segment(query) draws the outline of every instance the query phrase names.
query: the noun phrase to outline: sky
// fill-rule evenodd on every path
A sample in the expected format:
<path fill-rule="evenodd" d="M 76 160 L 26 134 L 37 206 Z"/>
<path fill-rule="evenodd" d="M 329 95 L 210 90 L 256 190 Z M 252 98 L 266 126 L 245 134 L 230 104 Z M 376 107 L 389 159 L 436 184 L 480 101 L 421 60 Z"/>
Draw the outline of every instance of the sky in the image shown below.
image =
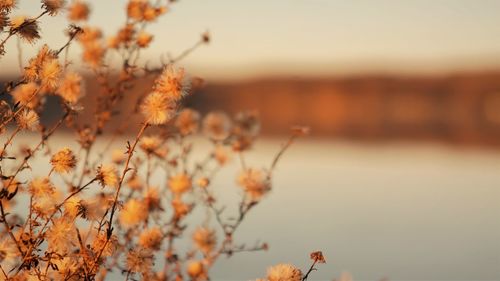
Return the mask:
<path fill-rule="evenodd" d="M 409 0 L 405 1 L 389 0 L 215 0 L 180 0 L 172 6 L 171 11 L 147 29 L 156 36 L 152 46 L 147 51 L 144 60 L 155 62 L 163 54 L 178 54 L 195 42 L 200 34 L 208 29 L 212 35 L 213 41 L 181 62 L 192 72 L 203 77 L 217 79 L 235 79 L 271 75 L 292 75 L 307 76 L 381 72 L 396 73 L 436 73 L 493 69 L 500 68 L 500 0 Z M 102 26 L 106 34 L 110 35 L 124 20 L 125 0 L 89 0 L 93 8 L 89 24 Z M 45 41 L 53 48 L 61 47 L 66 41 L 62 32 L 66 25 L 65 15 L 53 18 L 45 17 L 41 21 L 44 39 L 33 46 L 25 46 L 23 50 L 24 61 Z M 13 14 L 37 15 L 40 11 L 40 3 L 35 0 L 20 0 L 20 6 Z M 9 55 L 0 59 L 0 75 L 18 70 L 17 55 Z M 7 52 L 16 50 L 15 39 L 7 47 Z M 72 57 L 77 58 L 77 48 L 73 47 L 71 51 Z"/>

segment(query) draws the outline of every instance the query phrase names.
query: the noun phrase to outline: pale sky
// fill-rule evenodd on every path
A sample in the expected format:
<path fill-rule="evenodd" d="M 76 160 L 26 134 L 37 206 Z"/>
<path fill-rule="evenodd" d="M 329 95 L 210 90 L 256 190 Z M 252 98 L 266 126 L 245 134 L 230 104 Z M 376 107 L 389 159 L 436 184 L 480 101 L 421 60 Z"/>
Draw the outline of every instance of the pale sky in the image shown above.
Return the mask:
<path fill-rule="evenodd" d="M 145 58 L 154 61 L 163 53 L 177 54 L 197 40 L 200 33 L 209 30 L 213 38 L 211 44 L 202 48 L 182 62 L 191 73 L 212 79 L 245 78 L 271 74 L 286 75 L 321 75 L 375 72 L 408 73 L 449 72 L 464 70 L 500 69 L 500 0 L 268 0 L 181 0 L 172 6 L 172 10 L 149 27 L 149 31 L 157 35 Z M 123 21 L 126 0 L 89 0 L 94 11 L 90 19 L 90 24 L 103 26 L 109 36 Z M 58 48 L 66 41 L 62 34 L 66 21 L 64 15 L 55 18 L 45 17 L 41 21 L 44 39 L 52 48 Z M 0 59 L 0 75 L 13 70 L 18 71 L 14 39 L 6 48 L 12 54 Z M 40 10 L 39 0 L 20 0 L 21 4 L 14 14 L 36 15 Z M 25 59 L 40 47 L 40 43 L 23 49 Z M 76 54 L 77 48 L 73 47 L 71 53 Z"/>

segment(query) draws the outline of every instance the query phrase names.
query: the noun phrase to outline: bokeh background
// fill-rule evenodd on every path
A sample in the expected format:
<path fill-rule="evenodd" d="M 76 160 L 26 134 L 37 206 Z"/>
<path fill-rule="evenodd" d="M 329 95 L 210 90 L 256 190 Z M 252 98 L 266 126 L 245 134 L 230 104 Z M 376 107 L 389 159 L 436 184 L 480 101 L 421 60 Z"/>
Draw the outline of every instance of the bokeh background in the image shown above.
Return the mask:
<path fill-rule="evenodd" d="M 158 57 L 178 54 L 198 40 L 200 34 L 208 30 L 212 36 L 210 44 L 199 49 L 180 63 L 191 75 L 205 79 L 205 86 L 197 90 L 185 103 L 201 111 L 223 110 L 233 113 L 246 108 L 260 112 L 264 137 L 248 155 L 250 162 L 260 166 L 269 163 L 292 124 L 305 124 L 312 128 L 312 136 L 298 142 L 283 159 L 275 175 L 273 191 L 249 217 L 239 231 L 238 240 L 252 244 L 258 238 L 271 244 L 269 251 L 261 253 L 245 253 L 220 262 L 214 269 L 215 280 L 246 280 L 264 275 L 267 266 L 281 262 L 293 263 L 305 269 L 309 263 L 307 254 L 314 250 L 323 250 L 328 262 L 312 275 L 314 279 L 330 280 L 342 272 L 350 272 L 356 280 L 376 280 L 386 277 L 392 280 L 500 280 L 500 0 L 417 0 L 401 1 L 379 0 L 262 0 L 246 1 L 224 0 L 183 0 L 173 5 L 170 13 L 148 29 L 155 37 L 152 45 L 142 57 L 142 62 L 158 63 Z M 90 23 L 101 26 L 106 35 L 114 32 L 124 20 L 125 1 L 94 1 Z M 64 16 L 42 19 L 42 36 L 51 47 L 58 48 L 65 40 L 63 32 L 67 25 Z M 233 198 L 228 190 L 234 189 L 235 166 L 219 176 L 216 183 L 228 205 Z M 1 79 L 6 81 L 19 74 L 17 56 L 2 57 Z M 21 1 L 17 13 L 36 15 L 40 7 L 39 1 Z M 80 69 L 79 49 L 76 43 L 68 52 L 76 67 Z M 40 44 L 23 47 L 22 55 L 26 60 L 40 48 Z M 7 53 L 16 51 L 15 39 L 6 46 Z M 88 95 L 96 92 L 92 81 L 87 81 Z M 149 81 L 142 81 L 137 91 L 146 91 Z M 49 103 L 48 110 L 57 113 L 57 107 Z M 118 60 L 118 56 L 110 61 L 111 65 Z"/>

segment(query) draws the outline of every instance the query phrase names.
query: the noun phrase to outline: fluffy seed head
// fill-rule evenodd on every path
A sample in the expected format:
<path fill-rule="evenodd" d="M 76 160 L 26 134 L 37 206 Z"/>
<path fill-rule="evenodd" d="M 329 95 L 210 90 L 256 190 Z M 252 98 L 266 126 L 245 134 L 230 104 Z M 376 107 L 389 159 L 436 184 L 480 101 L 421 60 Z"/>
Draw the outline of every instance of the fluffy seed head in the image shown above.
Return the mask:
<path fill-rule="evenodd" d="M 168 186 L 171 191 L 175 194 L 179 195 L 191 189 L 192 183 L 191 178 L 185 173 L 180 173 L 178 174 L 170 177 L 168 181 Z"/>
<path fill-rule="evenodd" d="M 53 16 L 58 14 L 57 13 L 64 7 L 65 3 L 65 0 L 42 0 L 43 6 L 49 13 L 49 15 Z"/>
<path fill-rule="evenodd" d="M 239 185 L 242 187 L 252 200 L 257 200 L 267 193 L 271 188 L 270 182 L 265 172 L 261 170 L 255 169 L 246 169 L 239 174 L 238 181 Z"/>
<path fill-rule="evenodd" d="M 148 215 L 148 211 L 147 207 L 144 202 L 136 199 L 130 199 L 124 206 L 120 213 L 119 220 L 121 224 L 125 227 L 132 227 L 145 220 Z"/>
<path fill-rule="evenodd" d="M 60 174 L 67 173 L 73 169 L 76 165 L 76 158 L 72 151 L 68 148 L 63 148 L 53 155 L 51 159 L 51 163 L 55 172 L 62 173 Z"/>
<path fill-rule="evenodd" d="M 195 245 L 200 251 L 206 255 L 207 255 L 212 251 L 215 246 L 217 242 L 216 238 L 216 234 L 214 230 L 208 228 L 202 227 L 200 227 L 196 229 L 196 230 L 193 234 L 192 238 Z"/>
<path fill-rule="evenodd" d="M 79 74 L 72 72 L 68 72 L 64 77 L 61 82 L 57 91 L 57 92 L 67 103 L 74 104 L 78 102 L 82 95 L 81 84 L 82 86 L 82 78 Z"/>
<path fill-rule="evenodd" d="M 159 227 L 152 227 L 154 228 L 147 229 L 142 232 L 139 237 L 139 245 L 140 245 L 145 248 L 150 249 L 159 249 L 162 241 L 163 235 Z"/>
<path fill-rule="evenodd" d="M 86 21 L 88 18 L 90 11 L 90 9 L 87 3 L 80 1 L 74 1 L 68 8 L 68 17 L 70 21 Z"/>
<path fill-rule="evenodd" d="M 177 102 L 183 97 L 187 95 L 189 90 L 190 86 L 188 79 L 186 78 L 184 69 L 180 68 L 176 69 L 173 65 L 167 65 L 164 69 L 161 75 L 156 79 L 154 87 L 155 91 L 159 92 L 165 95 L 173 101 Z"/>
<path fill-rule="evenodd" d="M 198 131 L 199 127 L 200 116 L 199 112 L 196 111 L 192 109 L 186 108 L 181 111 L 178 115 L 175 121 L 175 125 L 178 130 L 180 134 L 184 136 L 196 133 Z"/>
<path fill-rule="evenodd" d="M 205 134 L 215 141 L 219 141 L 223 140 L 229 136 L 232 125 L 231 119 L 225 113 L 221 112 L 211 112 L 204 118 L 203 123 L 203 129 Z"/>
<path fill-rule="evenodd" d="M 302 272 L 294 266 L 289 264 L 279 264 L 269 268 L 267 272 L 267 279 L 270 281 L 301 281 L 302 279 Z"/>
<path fill-rule="evenodd" d="M 118 176 L 115 166 L 107 164 L 108 165 L 102 165 L 98 167 L 97 174 L 96 176 L 98 180 L 103 187 L 105 186 L 112 187 L 117 187 L 119 179 Z"/>
<path fill-rule="evenodd" d="M 167 96 L 159 92 L 152 92 L 145 98 L 141 106 L 141 111 L 145 118 L 147 123 L 154 125 L 159 125 L 164 124 L 169 121 L 172 117 L 174 113 L 175 109 L 174 105 L 167 97 Z"/>
<path fill-rule="evenodd" d="M 38 129 L 39 125 L 39 117 L 37 113 L 33 110 L 29 109 L 25 109 L 17 116 L 16 120 L 19 127 L 19 128 L 32 131 L 36 131 Z"/>

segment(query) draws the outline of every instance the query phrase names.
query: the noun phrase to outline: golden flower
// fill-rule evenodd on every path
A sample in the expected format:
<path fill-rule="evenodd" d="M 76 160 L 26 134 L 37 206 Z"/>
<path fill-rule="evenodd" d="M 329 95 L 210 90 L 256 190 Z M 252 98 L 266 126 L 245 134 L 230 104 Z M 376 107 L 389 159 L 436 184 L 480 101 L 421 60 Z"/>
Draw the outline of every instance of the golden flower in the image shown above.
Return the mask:
<path fill-rule="evenodd" d="M 203 178 L 199 178 L 197 182 L 198 186 L 203 187 L 201 188 L 205 188 L 210 184 L 210 180 L 206 177 L 201 177 Z"/>
<path fill-rule="evenodd" d="M 72 151 L 68 148 L 63 148 L 53 155 L 51 159 L 51 163 L 55 172 L 59 173 L 66 173 L 72 170 L 76 165 L 76 158 Z"/>
<path fill-rule="evenodd" d="M 147 229 L 142 232 L 139 237 L 139 245 L 145 248 L 149 249 L 158 250 L 161 246 L 163 235 L 159 227 L 152 227 L 154 228 Z"/>
<path fill-rule="evenodd" d="M 270 191 L 271 187 L 269 179 L 267 175 L 264 171 L 256 169 L 246 169 L 240 173 L 238 179 L 238 183 L 245 191 L 249 195 L 252 200 L 257 200 L 264 195 L 269 191 Z"/>
<path fill-rule="evenodd" d="M 131 41 L 135 32 L 134 25 L 132 24 L 127 24 L 117 32 L 117 39 L 119 43 L 123 43 L 123 44 L 127 43 Z"/>
<path fill-rule="evenodd" d="M 171 119 L 174 113 L 175 108 L 173 103 L 163 94 L 158 92 L 152 92 L 145 98 L 141 106 L 141 110 L 145 118 L 147 123 L 154 125 L 159 125 L 164 124 Z"/>
<path fill-rule="evenodd" d="M 61 82 L 57 91 L 57 92 L 67 103 L 74 104 L 78 102 L 82 95 L 81 87 L 82 83 L 82 78 L 79 74 L 72 72 L 68 72 L 64 77 Z"/>
<path fill-rule="evenodd" d="M 108 242 L 107 236 L 105 232 L 101 232 L 96 236 L 92 243 L 92 250 L 98 254 L 101 250 L 102 252 L 102 256 L 104 257 L 108 257 L 113 255 L 113 254 L 116 250 L 118 243 L 118 239 L 116 235 L 111 235 L 111 236 Z"/>
<path fill-rule="evenodd" d="M 37 199 L 38 197 L 47 196 L 51 196 L 55 193 L 55 188 L 50 181 L 48 177 L 44 177 L 42 178 L 36 178 L 31 181 L 29 185 L 28 189 L 31 195 L 32 195 Z"/>
<path fill-rule="evenodd" d="M 0 10 L 8 12 L 16 6 L 16 0 L 0 0 Z"/>
<path fill-rule="evenodd" d="M 146 32 L 142 31 L 137 35 L 136 42 L 138 46 L 144 48 L 148 47 L 151 42 L 153 38 L 153 36 Z"/>
<path fill-rule="evenodd" d="M 50 59 L 43 62 L 40 73 L 39 74 L 42 85 L 43 86 L 47 88 L 47 91 L 53 91 L 58 88 L 57 87 L 59 82 L 59 80 L 61 73 L 61 68 L 58 60 L 56 59 Z"/>
<path fill-rule="evenodd" d="M 196 133 L 198 130 L 199 126 L 200 114 L 196 111 L 192 109 L 186 108 L 181 111 L 176 118 L 175 125 L 178 130 L 180 134 L 184 136 Z"/>
<path fill-rule="evenodd" d="M 39 91 L 39 87 L 36 83 L 31 82 L 24 84 L 20 85 L 13 90 L 11 94 L 12 94 L 15 103 L 20 103 L 18 104 L 23 105 L 33 109 L 37 107 L 40 101 L 38 95 Z"/>
<path fill-rule="evenodd" d="M 172 176 L 168 179 L 168 186 L 171 191 L 175 194 L 181 194 L 191 189 L 192 183 L 192 181 L 190 177 L 185 173 L 179 173 L 179 174 Z"/>
<path fill-rule="evenodd" d="M 65 201 L 64 204 L 64 214 L 65 216 L 69 216 L 71 218 L 75 218 L 80 214 L 81 210 L 80 203 L 81 199 L 77 196 L 73 196 Z"/>
<path fill-rule="evenodd" d="M 45 234 L 45 237 L 48 242 L 48 248 L 60 254 L 67 254 L 70 250 L 75 244 L 77 240 L 76 229 L 73 221 L 65 217 L 62 217 L 54 219 L 52 225 Z"/>
<path fill-rule="evenodd" d="M 73 1 L 71 5 L 68 8 L 68 17 L 70 21 L 83 21 L 87 20 L 90 12 L 90 9 L 87 3 L 80 1 L 76 0 L 78 1 Z"/>
<path fill-rule="evenodd" d="M 38 129 L 39 125 L 39 117 L 37 113 L 33 110 L 29 109 L 25 109 L 17 116 L 16 120 L 19 127 L 19 128 L 34 131 Z"/>
<path fill-rule="evenodd" d="M 180 218 L 186 215 L 191 211 L 192 207 L 192 206 L 185 203 L 180 199 L 178 198 L 174 198 L 172 201 L 172 206 L 174 210 L 175 216 L 175 217 Z"/>
<path fill-rule="evenodd" d="M 315 251 L 310 254 L 310 258 L 316 263 L 326 263 L 326 261 L 321 251 Z"/>
<path fill-rule="evenodd" d="M 48 11 L 50 16 L 51 15 L 53 16 L 55 15 L 62 9 L 65 4 L 65 0 L 42 0 L 42 7 L 46 9 L 46 11 Z"/>
<path fill-rule="evenodd" d="M 105 50 L 101 44 L 101 43 L 97 42 L 93 42 L 84 45 L 84 48 L 82 56 L 83 61 L 89 65 L 90 66 L 95 68 L 101 65 L 105 52 Z"/>
<path fill-rule="evenodd" d="M 44 63 L 44 62 L 48 61 L 52 59 L 56 59 L 57 55 L 54 51 L 50 50 L 48 46 L 44 44 L 35 57 L 30 59 L 28 64 L 29 65 L 24 68 L 24 72 L 23 74 L 25 79 L 32 82 L 36 81 L 40 77 L 39 73 L 41 72 L 41 68 Z"/>
<path fill-rule="evenodd" d="M 144 202 L 137 199 L 131 199 L 126 202 L 123 208 L 120 213 L 119 220 L 121 224 L 125 227 L 131 227 L 136 225 L 146 219 L 148 215 L 148 211 L 147 207 Z"/>
<path fill-rule="evenodd" d="M 192 238 L 195 245 L 203 254 L 208 255 L 213 249 L 216 245 L 217 242 L 216 235 L 215 231 L 211 229 L 203 227 L 198 227 L 193 234 Z"/>
<path fill-rule="evenodd" d="M 142 20 L 144 11 L 148 4 L 146 1 L 142 0 L 130 0 L 128 4 L 127 5 L 127 16 L 132 19 L 138 20 Z"/>
<path fill-rule="evenodd" d="M 188 275 L 194 280 L 199 281 L 208 279 L 208 275 L 207 270 L 201 261 L 192 261 L 188 263 L 187 270 Z"/>
<path fill-rule="evenodd" d="M 111 165 L 107 164 L 109 165 L 102 165 L 98 167 L 96 178 L 97 178 L 101 185 L 101 186 L 116 187 L 118 186 L 119 177 L 118 176 L 115 166 Z"/>
<path fill-rule="evenodd" d="M 57 204 L 60 202 L 61 198 L 61 194 L 58 190 L 54 190 L 54 192 L 50 193 L 41 194 L 34 199 L 37 199 L 33 201 L 33 211 L 37 214 L 42 217 L 48 217 L 52 215 L 53 213 L 57 211 Z"/>
<path fill-rule="evenodd" d="M 289 264 L 279 264 L 269 268 L 267 272 L 267 279 L 270 281 L 301 281 L 302 279 L 302 272 L 294 266 Z"/>
<path fill-rule="evenodd" d="M 221 112 L 211 112 L 204 118 L 203 123 L 203 127 L 204 133 L 212 139 L 218 141 L 224 140 L 229 136 L 232 124 L 230 119 L 225 113 Z"/>
<path fill-rule="evenodd" d="M 38 22 L 36 20 L 22 16 L 19 16 L 12 18 L 10 22 L 12 30 L 16 30 L 18 35 L 24 40 L 29 43 L 33 43 L 35 40 L 40 38 Z"/>
<path fill-rule="evenodd" d="M 135 273 L 139 272 L 144 274 L 145 273 L 149 273 L 151 270 L 153 265 L 154 257 L 153 253 L 147 249 L 140 248 L 138 249 L 133 249 L 128 252 L 126 259 L 126 268 L 131 272 Z"/>
<path fill-rule="evenodd" d="M 168 96 L 169 99 L 173 101 L 179 101 L 183 97 L 187 95 L 190 86 L 187 78 L 186 78 L 184 69 L 180 68 L 176 69 L 173 65 L 167 65 L 163 70 L 159 77 L 155 81 L 154 90 Z"/>
<path fill-rule="evenodd" d="M 157 10 L 153 7 L 149 5 L 144 8 L 142 16 L 143 20 L 150 22 L 155 20 L 159 14 Z"/>
<path fill-rule="evenodd" d="M 102 219 L 105 213 L 111 206 L 114 199 L 112 194 L 108 195 L 101 194 L 96 197 L 89 200 L 81 200 L 78 202 L 79 206 L 78 205 L 80 216 L 90 221 L 96 221 Z"/>
<path fill-rule="evenodd" d="M 147 154 L 153 154 L 156 152 L 155 151 L 159 149 L 162 143 L 162 141 L 160 137 L 156 135 L 151 135 L 153 136 L 146 136 L 141 139 L 140 148 Z"/>

